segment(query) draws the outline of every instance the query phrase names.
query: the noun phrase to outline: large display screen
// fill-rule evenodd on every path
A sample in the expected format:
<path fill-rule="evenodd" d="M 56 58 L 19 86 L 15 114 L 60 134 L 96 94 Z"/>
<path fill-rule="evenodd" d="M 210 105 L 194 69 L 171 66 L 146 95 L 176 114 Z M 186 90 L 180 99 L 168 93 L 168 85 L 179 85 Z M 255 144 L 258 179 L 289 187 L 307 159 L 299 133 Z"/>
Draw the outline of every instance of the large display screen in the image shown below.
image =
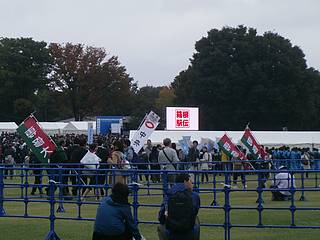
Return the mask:
<path fill-rule="evenodd" d="M 197 108 L 183 107 L 166 107 L 166 129 L 169 130 L 199 130 L 199 109 Z"/>

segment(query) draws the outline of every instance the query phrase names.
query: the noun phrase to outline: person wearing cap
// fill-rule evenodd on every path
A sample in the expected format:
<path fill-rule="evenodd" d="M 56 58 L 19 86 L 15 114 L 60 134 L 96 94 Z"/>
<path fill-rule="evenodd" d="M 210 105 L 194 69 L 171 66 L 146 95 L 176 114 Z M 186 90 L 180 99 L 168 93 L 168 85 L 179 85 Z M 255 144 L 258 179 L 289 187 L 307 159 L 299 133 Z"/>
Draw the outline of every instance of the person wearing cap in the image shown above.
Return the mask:
<path fill-rule="evenodd" d="M 128 186 L 120 182 L 119 182 L 114 185 L 112 189 L 112 193 L 109 197 L 103 198 L 97 210 L 96 219 L 94 225 L 93 240 L 132 240 L 133 238 L 136 240 L 141 240 L 143 239 L 138 229 L 137 223 L 135 225 L 131 210 L 130 205 L 128 201 L 128 197 L 130 192 Z"/>
<path fill-rule="evenodd" d="M 296 188 L 294 176 L 291 173 L 287 172 L 287 167 L 283 166 L 280 166 L 278 170 L 282 170 L 280 172 L 275 175 L 272 185 L 270 186 L 272 194 L 272 201 L 285 201 L 291 199 L 291 194 L 289 190 L 291 187 Z"/>

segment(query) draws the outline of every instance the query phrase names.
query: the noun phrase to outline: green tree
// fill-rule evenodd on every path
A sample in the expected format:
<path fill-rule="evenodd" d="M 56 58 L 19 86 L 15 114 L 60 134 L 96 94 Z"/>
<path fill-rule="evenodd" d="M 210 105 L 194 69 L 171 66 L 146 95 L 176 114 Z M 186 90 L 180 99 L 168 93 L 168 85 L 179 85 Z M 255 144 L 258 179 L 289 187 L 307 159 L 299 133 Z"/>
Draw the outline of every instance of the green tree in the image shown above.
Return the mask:
<path fill-rule="evenodd" d="M 156 106 L 156 99 L 158 98 L 161 87 L 145 86 L 138 89 L 136 91 L 134 97 L 134 110 L 131 115 L 130 125 L 127 127 L 130 129 L 137 129 L 141 121 L 147 113 L 148 113 L 152 110 L 158 114 Z"/>
<path fill-rule="evenodd" d="M 209 31 L 207 36 L 196 42 L 195 47 L 196 51 L 192 57 L 190 66 L 176 77 L 172 85 L 176 96 L 176 103 L 180 104 L 200 107 L 201 129 L 208 129 L 241 130 L 249 121 L 254 130 L 280 130 L 284 125 L 290 130 L 314 129 L 320 127 L 320 122 L 316 119 L 320 109 L 315 105 L 319 100 L 318 94 L 313 90 L 320 84 L 319 73 L 315 70 L 307 67 L 303 52 L 300 48 L 291 44 L 289 40 L 275 33 L 267 32 L 262 35 L 258 35 L 255 29 L 240 26 L 236 28 L 225 27 L 221 30 L 213 29 Z"/>
<path fill-rule="evenodd" d="M 175 97 L 173 88 L 170 86 L 162 86 L 160 92 L 159 91 L 159 96 L 155 101 L 155 108 L 157 109 L 157 113 L 160 117 L 160 121 L 159 128 L 165 128 L 166 124 L 166 107 L 173 106 L 174 106 L 174 101 Z"/>
<path fill-rule="evenodd" d="M 39 42 L 35 41 L 30 38 L 1 38 L 0 41 L 0 117 L 1 121 L 10 121 L 14 120 L 19 122 L 25 118 L 35 107 L 33 100 L 39 90 L 46 88 L 46 84 L 48 83 L 47 75 L 50 73 L 52 60 L 50 56 L 45 42 Z"/>
<path fill-rule="evenodd" d="M 75 45 L 70 43 L 62 44 L 52 43 L 50 46 L 50 52 L 54 60 L 54 71 L 52 75 L 52 80 L 51 89 L 58 91 L 64 92 L 66 97 L 66 102 L 70 104 L 70 108 L 72 109 L 73 115 L 76 120 L 82 120 L 85 116 L 129 114 L 131 110 L 133 93 L 135 86 L 132 79 L 126 72 L 125 67 L 120 64 L 117 57 L 113 56 L 107 59 L 107 52 L 102 48 L 98 48 L 87 46 L 80 44 Z"/>

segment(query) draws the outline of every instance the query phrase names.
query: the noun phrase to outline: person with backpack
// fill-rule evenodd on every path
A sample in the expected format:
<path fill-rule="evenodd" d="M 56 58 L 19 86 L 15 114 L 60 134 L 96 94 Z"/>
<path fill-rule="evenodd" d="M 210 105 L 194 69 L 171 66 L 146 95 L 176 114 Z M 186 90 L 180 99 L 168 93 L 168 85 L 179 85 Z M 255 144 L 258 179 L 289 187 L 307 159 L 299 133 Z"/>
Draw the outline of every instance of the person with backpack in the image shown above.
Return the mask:
<path fill-rule="evenodd" d="M 197 216 L 200 206 L 200 199 L 199 195 L 195 192 L 193 192 L 193 184 L 191 178 L 188 174 L 183 173 L 176 176 L 176 182 L 173 186 L 167 193 L 164 198 L 164 201 L 159 212 L 158 218 L 160 225 L 158 228 L 158 235 L 160 240 L 198 240 L 200 237 L 200 225 L 199 220 Z"/>

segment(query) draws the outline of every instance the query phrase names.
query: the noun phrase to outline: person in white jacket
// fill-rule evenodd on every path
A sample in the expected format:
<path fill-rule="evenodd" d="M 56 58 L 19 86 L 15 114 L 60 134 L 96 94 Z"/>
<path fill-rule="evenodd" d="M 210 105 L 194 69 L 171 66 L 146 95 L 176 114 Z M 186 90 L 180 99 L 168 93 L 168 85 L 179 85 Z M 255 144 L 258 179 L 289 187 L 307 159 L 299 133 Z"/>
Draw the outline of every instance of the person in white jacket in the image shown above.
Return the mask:
<path fill-rule="evenodd" d="M 296 188 L 294 176 L 291 173 L 287 172 L 287 168 L 284 166 L 280 166 L 279 169 L 282 172 L 277 173 L 274 178 L 271 188 L 274 189 L 270 192 L 272 192 L 272 200 L 275 201 L 285 201 L 291 199 L 292 196 L 290 191 L 289 190 L 292 186 Z"/>
<path fill-rule="evenodd" d="M 202 152 L 200 160 L 201 164 L 200 167 L 201 171 L 208 171 L 209 169 L 209 162 L 213 160 L 212 159 L 211 153 L 208 153 L 207 147 L 205 145 L 202 149 Z M 204 178 L 206 178 L 206 182 L 209 182 L 208 174 L 207 172 L 203 172 L 201 175 L 201 182 L 204 182 Z"/>
<path fill-rule="evenodd" d="M 85 155 L 81 160 L 80 163 L 84 165 L 84 171 L 82 171 L 83 176 L 83 180 L 85 184 L 94 185 L 96 184 L 97 176 L 96 176 L 99 163 L 101 160 L 95 153 L 96 145 L 92 143 L 89 147 L 89 149 Z M 89 194 L 92 189 L 91 187 L 85 187 L 87 188 L 83 188 L 83 192 L 82 199 L 83 201 L 88 194 Z M 88 181 L 89 178 L 89 182 Z"/>

